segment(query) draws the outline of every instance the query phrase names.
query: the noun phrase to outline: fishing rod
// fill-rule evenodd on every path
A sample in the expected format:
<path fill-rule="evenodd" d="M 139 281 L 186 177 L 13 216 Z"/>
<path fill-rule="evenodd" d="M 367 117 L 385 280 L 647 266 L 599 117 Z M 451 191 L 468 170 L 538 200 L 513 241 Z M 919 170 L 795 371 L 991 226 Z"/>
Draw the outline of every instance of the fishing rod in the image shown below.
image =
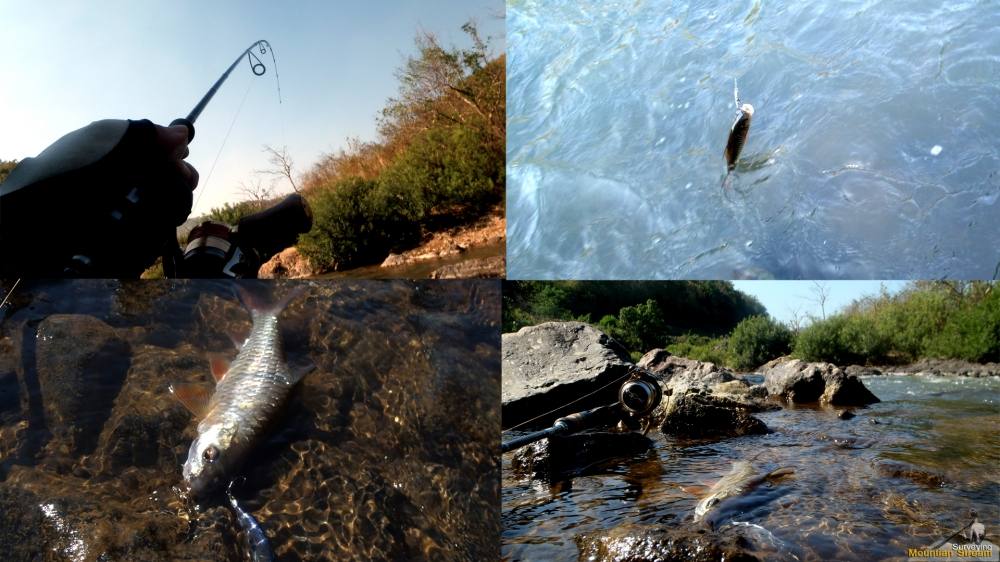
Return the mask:
<path fill-rule="evenodd" d="M 657 379 L 649 373 L 634 367 L 628 379 L 620 388 L 618 401 L 607 405 L 557 418 L 551 427 L 521 436 L 502 443 L 501 450 L 504 453 L 546 438 L 573 434 L 589 428 L 605 425 L 612 425 L 627 417 L 636 418 L 643 418 L 651 414 L 662 401 L 663 393 Z"/>
<path fill-rule="evenodd" d="M 108 187 L 110 212 L 103 215 L 105 219 L 99 226 L 89 229 L 85 238 L 71 254 L 63 270 L 64 275 L 75 277 L 125 277 L 140 272 L 159 255 L 162 259 L 164 277 L 221 277 L 255 277 L 259 266 L 274 254 L 294 243 L 298 234 L 311 229 L 311 213 L 305 200 L 297 195 L 291 195 L 278 205 L 241 220 L 239 225 L 216 224 L 214 228 L 202 229 L 195 238 L 189 237 L 188 247 L 182 253 L 174 225 L 188 217 L 177 216 L 174 223 L 167 225 L 165 220 L 155 224 L 147 224 L 150 216 L 163 215 L 163 207 L 173 205 L 162 194 L 172 191 L 165 183 L 167 179 L 162 178 L 147 185 L 134 186 L 126 180 Z M 255 76 L 262 76 L 267 70 L 260 57 L 270 53 L 274 66 L 280 104 L 281 97 L 276 60 L 273 49 L 267 40 L 260 39 L 242 51 L 198 102 L 186 117 L 175 119 L 170 125 L 182 125 L 187 129 L 189 142 L 195 137 L 194 123 L 239 63 L 246 57 Z M 130 236 L 133 231 L 144 229 L 157 239 L 155 247 L 148 247 L 145 237 Z M 189 199 L 187 206 L 188 215 L 193 205 Z M 200 259 L 212 255 L 213 260 Z"/>
<path fill-rule="evenodd" d="M 255 42 L 240 54 L 205 94 L 186 117 L 176 119 L 170 123 L 171 126 L 182 125 L 188 129 L 188 141 L 193 140 L 195 133 L 194 123 L 222 85 L 242 59 L 245 54 L 251 65 L 251 70 L 255 76 L 261 76 L 266 73 L 266 68 L 259 58 L 252 52 L 255 47 L 259 47 L 259 54 L 264 55 L 270 52 L 275 68 L 275 73 L 277 81 L 277 66 L 273 51 L 268 41 L 263 39 Z M 278 89 L 280 99 L 280 81 Z"/>

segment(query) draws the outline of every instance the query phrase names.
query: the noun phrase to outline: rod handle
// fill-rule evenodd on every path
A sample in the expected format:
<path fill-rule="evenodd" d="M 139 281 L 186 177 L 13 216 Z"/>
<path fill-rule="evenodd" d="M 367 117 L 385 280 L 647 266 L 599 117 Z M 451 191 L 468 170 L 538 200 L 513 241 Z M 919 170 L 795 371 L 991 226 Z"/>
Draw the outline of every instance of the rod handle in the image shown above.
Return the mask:
<path fill-rule="evenodd" d="M 193 139 L 195 135 L 195 130 L 193 122 L 185 118 L 178 118 L 173 120 L 170 124 L 170 126 L 181 125 L 185 126 L 188 131 L 188 142 L 190 143 Z"/>

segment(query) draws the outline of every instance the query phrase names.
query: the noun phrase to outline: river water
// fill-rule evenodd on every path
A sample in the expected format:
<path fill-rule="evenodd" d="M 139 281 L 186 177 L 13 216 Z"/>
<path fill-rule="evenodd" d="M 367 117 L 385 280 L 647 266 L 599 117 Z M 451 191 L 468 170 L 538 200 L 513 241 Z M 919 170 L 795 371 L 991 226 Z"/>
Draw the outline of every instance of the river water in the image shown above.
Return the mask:
<path fill-rule="evenodd" d="M 1000 265 L 1000 224 L 995 220 L 1000 204 L 1000 4 L 994 0 L 959 0 L 954 2 L 849 0 L 839 2 L 514 0 L 508 3 L 508 249 L 510 278 L 992 278 Z M 725 143 L 736 115 L 732 80 L 738 79 L 740 97 L 756 109 L 746 146 L 728 188 L 723 189 Z"/>
<path fill-rule="evenodd" d="M 497 556 L 499 469 L 495 450 L 499 426 L 499 282 L 484 280 L 419 282 L 342 280 L 315 282 L 274 281 L 253 286 L 278 298 L 300 283 L 310 287 L 278 320 L 289 362 L 315 364 L 291 396 L 285 415 L 271 422 L 272 433 L 258 442 L 242 471 L 235 495 L 260 522 L 280 560 L 482 560 Z M 168 392 L 170 383 L 209 381 L 209 354 L 232 358 L 236 353 L 228 333 L 238 339 L 249 331 L 250 317 L 237 300 L 230 281 L 22 281 L 0 313 L 0 542 L 7 560 L 243 560 L 239 529 L 231 512 L 215 497 L 196 505 L 180 495 L 181 469 L 198 423 Z M 0 295 L 10 287 L 0 280 Z"/>
<path fill-rule="evenodd" d="M 906 549 L 929 546 L 969 524 L 969 508 L 976 508 L 987 530 L 1000 528 L 1000 378 L 887 375 L 862 379 L 882 402 L 857 410 L 855 419 L 841 420 L 833 408 L 801 407 L 756 414 L 774 433 L 715 441 L 683 441 L 652 430 L 653 450 L 633 457 L 609 458 L 587 468 L 584 474 L 563 482 L 546 482 L 513 474 L 508 453 L 503 464 L 503 556 L 505 560 L 576 561 L 580 555 L 576 541 L 588 534 L 621 527 L 639 529 L 661 525 L 694 530 L 692 516 L 699 498 L 680 488 L 708 484 L 729 472 L 734 461 L 751 459 L 760 470 L 792 467 L 795 475 L 752 493 L 746 511 L 720 512 L 717 526 L 754 526 L 764 555 L 771 559 L 838 560 L 905 559 Z"/>

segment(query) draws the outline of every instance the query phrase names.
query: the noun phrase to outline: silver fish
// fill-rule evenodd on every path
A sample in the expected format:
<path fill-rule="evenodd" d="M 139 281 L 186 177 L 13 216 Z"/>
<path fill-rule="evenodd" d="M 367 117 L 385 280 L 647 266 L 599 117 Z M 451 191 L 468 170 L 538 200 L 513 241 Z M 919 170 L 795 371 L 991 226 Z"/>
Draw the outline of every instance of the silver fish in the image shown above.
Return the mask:
<path fill-rule="evenodd" d="M 267 304 L 237 285 L 241 300 L 253 319 L 252 330 L 232 364 L 218 358 L 212 359 L 212 372 L 217 382 L 214 391 L 205 385 L 185 384 L 171 385 L 170 390 L 200 421 L 195 439 L 190 446 L 189 455 L 183 467 L 184 482 L 192 496 L 197 498 L 215 489 L 239 469 L 248 453 L 267 430 L 271 421 L 281 409 L 295 384 L 311 369 L 302 369 L 294 373 L 285 363 L 278 327 L 278 317 L 287 304 L 302 295 L 307 288 L 299 286 L 274 304 Z"/>
<path fill-rule="evenodd" d="M 694 520 L 696 522 L 702 521 L 709 512 L 716 508 L 725 499 L 744 495 L 764 482 L 795 473 L 792 468 L 780 468 L 764 474 L 759 473 L 753 466 L 750 461 L 738 461 L 733 464 L 731 471 L 710 488 L 705 496 L 696 506 Z"/>
<path fill-rule="evenodd" d="M 747 138 L 754 110 L 751 104 L 741 104 L 738 95 L 738 89 L 734 78 L 734 97 L 739 114 L 731 129 L 727 142 L 724 154 L 727 162 L 727 168 L 729 172 L 735 169 L 738 158 Z"/>

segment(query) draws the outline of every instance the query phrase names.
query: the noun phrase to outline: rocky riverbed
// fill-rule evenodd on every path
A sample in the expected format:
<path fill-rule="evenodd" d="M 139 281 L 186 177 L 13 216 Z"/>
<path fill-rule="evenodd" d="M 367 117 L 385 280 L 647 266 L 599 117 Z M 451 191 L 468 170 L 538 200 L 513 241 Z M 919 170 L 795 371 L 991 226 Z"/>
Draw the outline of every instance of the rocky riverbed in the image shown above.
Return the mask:
<path fill-rule="evenodd" d="M 623 428 L 607 428 L 538 444 L 503 456 L 503 558 L 510 560 L 588 560 L 841 559 L 902 557 L 908 547 L 926 546 L 966 525 L 972 507 L 989 526 L 1000 523 L 1000 453 L 1000 377 L 947 377 L 921 370 L 912 375 L 870 375 L 824 363 L 807 363 L 787 358 L 762 367 L 757 373 L 737 374 L 713 364 L 672 356 L 664 350 L 651 350 L 637 364 L 656 376 L 666 397 L 653 415 L 651 429 L 642 440 Z M 544 414 L 577 396 L 597 392 L 599 404 L 615 400 L 605 387 L 632 366 L 621 346 L 592 326 L 569 322 L 542 324 L 503 336 L 504 427 Z M 745 469 L 750 484 L 712 509 L 711 525 L 694 521 L 695 508 L 716 480 L 736 472 Z M 551 421 L 551 414 L 505 433 L 506 439 Z M 773 482 L 750 478 L 771 472 L 785 475 Z M 586 407 L 576 402 L 570 412 Z"/>

